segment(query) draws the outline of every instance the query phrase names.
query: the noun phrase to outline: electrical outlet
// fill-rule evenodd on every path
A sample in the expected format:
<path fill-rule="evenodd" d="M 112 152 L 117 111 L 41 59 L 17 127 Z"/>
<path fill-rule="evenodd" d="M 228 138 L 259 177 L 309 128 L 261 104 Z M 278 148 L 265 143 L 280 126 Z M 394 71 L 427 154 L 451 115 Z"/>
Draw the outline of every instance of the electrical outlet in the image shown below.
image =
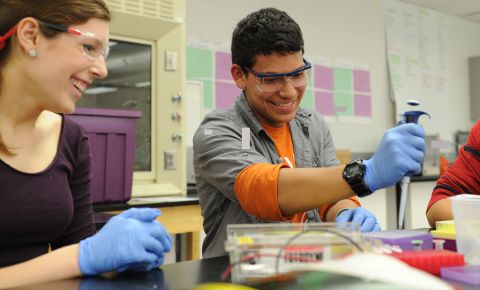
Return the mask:
<path fill-rule="evenodd" d="M 169 170 L 176 170 L 176 150 L 165 150 L 164 153 L 164 169 L 168 171 Z"/>

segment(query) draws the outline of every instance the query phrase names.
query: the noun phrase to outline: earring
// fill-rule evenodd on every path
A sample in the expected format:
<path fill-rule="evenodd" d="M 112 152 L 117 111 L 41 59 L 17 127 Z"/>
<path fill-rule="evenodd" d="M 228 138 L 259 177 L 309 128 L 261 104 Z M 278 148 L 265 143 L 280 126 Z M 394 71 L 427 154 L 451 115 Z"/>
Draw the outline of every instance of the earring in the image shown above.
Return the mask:
<path fill-rule="evenodd" d="M 38 54 L 36 50 L 35 49 L 31 49 L 28 51 L 28 55 L 32 58 L 36 57 Z"/>

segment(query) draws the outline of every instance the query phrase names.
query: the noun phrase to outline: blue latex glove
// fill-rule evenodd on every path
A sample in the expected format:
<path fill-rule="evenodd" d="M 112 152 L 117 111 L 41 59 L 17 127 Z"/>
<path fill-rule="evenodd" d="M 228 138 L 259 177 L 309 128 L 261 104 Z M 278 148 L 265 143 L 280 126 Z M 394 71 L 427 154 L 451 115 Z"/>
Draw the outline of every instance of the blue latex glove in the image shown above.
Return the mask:
<path fill-rule="evenodd" d="M 371 232 L 380 231 L 381 228 L 377 221 L 375 216 L 370 212 L 366 209 L 362 207 L 356 207 L 358 208 L 344 209 L 338 214 L 335 219 L 336 222 L 355 222 L 360 225 L 360 232 Z"/>
<path fill-rule="evenodd" d="M 79 267 L 82 274 L 87 275 L 94 275 L 106 272 L 114 271 L 121 272 L 126 270 L 137 271 L 148 271 L 159 266 L 163 263 L 165 252 L 170 251 L 172 242 L 170 236 L 166 230 L 159 222 L 154 219 L 162 213 L 157 209 L 149 208 L 132 208 L 110 219 L 100 232 L 84 240 L 79 243 Z"/>
<path fill-rule="evenodd" d="M 366 166 L 366 171 L 364 179 L 367 186 L 373 191 L 382 188 L 388 187 L 393 185 L 400 180 L 403 176 L 420 172 L 425 148 L 424 137 L 425 133 L 422 127 L 417 124 L 411 123 L 407 123 L 390 129 L 385 133 L 375 154 L 369 159 L 363 162 Z"/>

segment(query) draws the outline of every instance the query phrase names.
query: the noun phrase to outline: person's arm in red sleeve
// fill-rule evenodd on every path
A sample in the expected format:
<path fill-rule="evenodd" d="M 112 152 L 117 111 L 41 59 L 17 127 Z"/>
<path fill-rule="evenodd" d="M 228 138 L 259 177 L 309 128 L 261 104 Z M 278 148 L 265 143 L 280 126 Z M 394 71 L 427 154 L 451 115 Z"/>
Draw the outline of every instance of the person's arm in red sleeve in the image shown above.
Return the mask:
<path fill-rule="evenodd" d="M 431 198 L 427 207 L 427 216 L 430 226 L 435 227 L 436 221 L 449 220 L 453 219 L 450 197 L 463 193 L 480 194 L 480 120 L 472 129 L 468 139 L 466 145 L 461 148 L 457 157 L 453 165 L 440 177 L 434 190 L 433 190 Z"/>

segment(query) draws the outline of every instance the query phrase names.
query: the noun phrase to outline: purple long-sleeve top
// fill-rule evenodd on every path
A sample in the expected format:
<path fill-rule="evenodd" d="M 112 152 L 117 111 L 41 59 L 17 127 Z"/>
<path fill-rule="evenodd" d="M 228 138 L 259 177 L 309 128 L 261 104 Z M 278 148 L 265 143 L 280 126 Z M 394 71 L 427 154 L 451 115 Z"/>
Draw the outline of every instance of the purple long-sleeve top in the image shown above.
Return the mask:
<path fill-rule="evenodd" d="M 18 171 L 0 160 L 0 267 L 11 265 L 31 259 L 48 252 L 49 246 L 52 250 L 75 243 L 95 233 L 90 191 L 91 173 L 91 162 L 90 151 L 87 137 L 82 127 L 70 120 L 62 116 L 62 128 L 57 153 L 52 163 L 44 170 L 38 173 L 31 174 Z"/>

